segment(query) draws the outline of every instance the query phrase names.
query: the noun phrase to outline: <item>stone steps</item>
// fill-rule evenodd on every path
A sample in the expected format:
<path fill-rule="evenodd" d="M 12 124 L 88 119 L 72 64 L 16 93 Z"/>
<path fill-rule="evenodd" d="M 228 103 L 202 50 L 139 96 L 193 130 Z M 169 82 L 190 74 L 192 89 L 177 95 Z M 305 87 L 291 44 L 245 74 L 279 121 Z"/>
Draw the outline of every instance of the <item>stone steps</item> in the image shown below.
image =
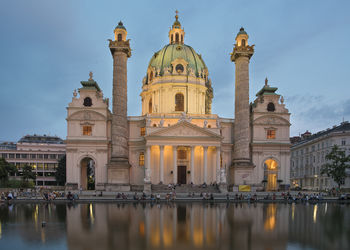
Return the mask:
<path fill-rule="evenodd" d="M 221 192 L 219 190 L 216 186 L 208 186 L 205 188 L 195 185 L 196 186 L 186 185 L 182 185 L 180 186 L 176 186 L 175 191 L 177 193 L 217 193 Z M 160 184 L 156 185 L 154 184 L 152 184 L 152 192 L 155 193 L 167 193 L 171 192 L 171 189 L 168 188 L 168 185 Z"/>

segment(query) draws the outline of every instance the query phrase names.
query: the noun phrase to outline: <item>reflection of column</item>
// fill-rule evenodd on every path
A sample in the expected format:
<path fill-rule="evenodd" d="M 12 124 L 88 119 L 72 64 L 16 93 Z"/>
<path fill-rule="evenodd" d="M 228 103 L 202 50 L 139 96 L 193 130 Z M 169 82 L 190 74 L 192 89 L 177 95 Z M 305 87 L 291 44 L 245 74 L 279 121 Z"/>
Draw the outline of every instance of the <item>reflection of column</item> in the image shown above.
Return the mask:
<path fill-rule="evenodd" d="M 207 210 L 206 206 L 204 206 L 203 217 L 203 243 L 206 244 L 207 238 Z"/>
<path fill-rule="evenodd" d="M 173 183 L 176 184 L 177 182 L 177 147 L 175 146 L 173 146 Z"/>
<path fill-rule="evenodd" d="M 194 215 L 195 217 L 194 213 L 194 209 L 192 204 L 190 208 L 190 236 L 192 241 L 192 245 L 194 242 Z"/>
<path fill-rule="evenodd" d="M 146 205 L 145 212 L 145 228 L 146 228 L 145 232 L 146 242 L 146 246 L 150 245 L 149 244 L 150 238 L 150 212 L 148 207 Z"/>
<path fill-rule="evenodd" d="M 164 183 L 164 146 L 160 146 L 160 182 L 163 183 Z"/>
<path fill-rule="evenodd" d="M 220 147 L 216 147 L 216 183 L 219 184 L 220 182 Z"/>
<path fill-rule="evenodd" d="M 207 152 L 208 148 L 207 146 L 203 146 L 204 152 L 204 168 L 203 166 L 204 172 L 204 183 L 207 183 Z"/>
<path fill-rule="evenodd" d="M 177 241 L 177 209 L 176 205 L 174 205 L 173 210 L 173 241 L 175 245 Z"/>
<path fill-rule="evenodd" d="M 195 175 L 194 170 L 194 146 L 191 146 L 191 163 L 190 161 L 191 167 L 191 181 L 194 185 L 194 173 Z"/>
<path fill-rule="evenodd" d="M 161 205 L 160 210 L 160 245 L 163 249 L 164 245 L 164 223 L 163 219 L 164 215 L 163 207 Z"/>

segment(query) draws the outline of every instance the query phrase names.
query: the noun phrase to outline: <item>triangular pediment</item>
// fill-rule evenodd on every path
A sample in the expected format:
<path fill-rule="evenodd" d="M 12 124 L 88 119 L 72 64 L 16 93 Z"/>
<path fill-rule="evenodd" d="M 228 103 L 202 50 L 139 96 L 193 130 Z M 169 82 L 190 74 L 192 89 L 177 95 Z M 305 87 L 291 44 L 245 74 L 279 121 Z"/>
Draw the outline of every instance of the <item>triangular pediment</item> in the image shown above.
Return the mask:
<path fill-rule="evenodd" d="M 146 136 L 147 137 L 189 137 L 193 138 L 194 137 L 203 138 L 203 137 L 215 139 L 221 139 L 221 136 L 205 128 L 202 128 L 186 121 L 182 121 L 172 126 L 163 128 L 159 128 L 159 130 L 153 132 Z"/>

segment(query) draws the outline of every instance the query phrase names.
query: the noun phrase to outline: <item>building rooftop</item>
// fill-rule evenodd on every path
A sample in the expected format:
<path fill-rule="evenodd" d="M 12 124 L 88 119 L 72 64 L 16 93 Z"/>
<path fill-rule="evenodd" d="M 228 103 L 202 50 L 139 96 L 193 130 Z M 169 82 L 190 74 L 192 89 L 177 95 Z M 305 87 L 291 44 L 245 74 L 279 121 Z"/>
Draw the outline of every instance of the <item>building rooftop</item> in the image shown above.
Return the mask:
<path fill-rule="evenodd" d="M 35 135 L 27 135 L 21 138 L 18 142 L 19 143 L 40 143 L 57 144 L 64 144 L 64 141 L 60 138 L 56 136 L 50 136 L 43 134 L 45 135 L 39 135 L 33 134 Z"/>
<path fill-rule="evenodd" d="M 312 134 L 308 131 L 307 131 L 298 138 L 300 138 L 299 142 L 297 139 L 296 141 L 296 137 L 292 137 L 291 140 L 293 140 L 295 143 L 291 146 L 294 147 L 295 147 L 311 141 L 316 139 L 327 135 L 333 133 L 342 132 L 346 132 L 350 131 L 350 123 L 347 121 L 345 121 L 340 124 L 341 125 L 335 126 L 332 127 L 334 128 L 329 128 L 325 130 L 317 132 L 318 133 Z"/>

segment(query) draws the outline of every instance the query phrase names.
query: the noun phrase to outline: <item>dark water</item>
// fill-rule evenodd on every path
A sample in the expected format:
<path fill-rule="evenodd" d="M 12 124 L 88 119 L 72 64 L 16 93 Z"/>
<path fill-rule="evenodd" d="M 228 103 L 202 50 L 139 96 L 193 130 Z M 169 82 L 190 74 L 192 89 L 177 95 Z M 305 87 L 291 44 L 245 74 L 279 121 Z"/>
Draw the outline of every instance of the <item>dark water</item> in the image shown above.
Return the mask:
<path fill-rule="evenodd" d="M 11 206 L 0 205 L 0 250 L 36 249 L 79 249 L 83 250 L 126 249 L 235 249 L 239 250 L 252 249 L 272 250 L 279 249 L 350 249 L 350 205 L 329 203 L 315 205 L 311 204 L 230 204 L 185 203 L 171 204 L 114 204 L 93 203 L 72 205 L 60 204 L 15 204 Z M 46 221 L 46 226 L 42 227 L 42 221 Z"/>

